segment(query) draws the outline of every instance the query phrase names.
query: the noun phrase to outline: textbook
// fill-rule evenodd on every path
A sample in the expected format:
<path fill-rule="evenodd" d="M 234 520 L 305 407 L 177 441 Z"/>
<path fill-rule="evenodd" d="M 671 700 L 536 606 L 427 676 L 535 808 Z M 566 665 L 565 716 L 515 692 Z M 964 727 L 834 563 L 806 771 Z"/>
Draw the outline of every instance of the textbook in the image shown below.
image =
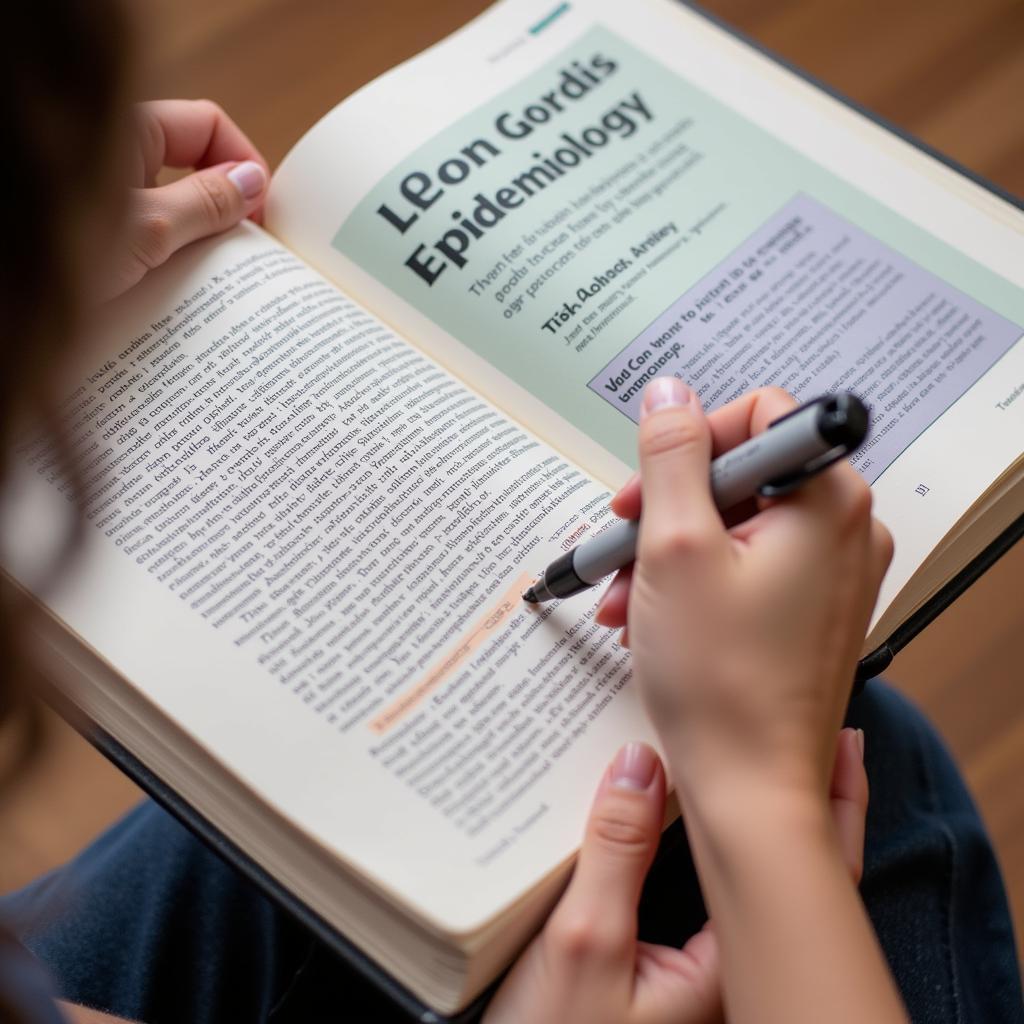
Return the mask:
<path fill-rule="evenodd" d="M 566 880 L 600 773 L 624 740 L 657 741 L 630 680 L 630 653 L 593 620 L 597 592 L 531 610 L 519 595 L 547 562 L 609 523 L 608 497 L 635 467 L 636 422 L 643 385 L 658 374 L 679 374 L 711 410 L 756 386 L 777 385 L 804 399 L 846 388 L 871 407 L 872 433 L 851 461 L 868 482 L 897 548 L 863 650 L 876 651 L 1005 538 L 1024 512 L 1024 215 L 1012 204 L 843 104 L 690 9 L 661 0 L 508 0 L 336 106 L 295 146 L 272 180 L 264 229 L 250 223 L 187 249 L 108 309 L 68 377 L 61 406 L 84 496 L 84 539 L 56 582 L 38 579 L 76 488 L 44 432 L 26 432 L 18 446 L 20 525 L 4 552 L 6 572 L 40 609 L 36 629 L 48 675 L 153 790 L 270 889 L 424 1016 L 457 1013 L 488 987 L 535 932 Z"/>

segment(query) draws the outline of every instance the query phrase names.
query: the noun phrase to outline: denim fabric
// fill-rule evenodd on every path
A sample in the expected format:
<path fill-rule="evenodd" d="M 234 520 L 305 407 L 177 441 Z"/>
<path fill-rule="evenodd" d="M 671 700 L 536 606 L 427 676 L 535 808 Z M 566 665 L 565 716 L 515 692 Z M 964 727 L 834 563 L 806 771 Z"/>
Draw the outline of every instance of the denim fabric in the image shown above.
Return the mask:
<path fill-rule="evenodd" d="M 1024 1002 L 1011 920 L 996 859 L 983 824 L 950 755 L 923 716 L 896 692 L 875 685 L 850 708 L 849 724 L 865 729 L 867 770 L 871 787 L 862 889 L 864 900 L 892 969 L 915 1022 L 1024 1022 Z"/>
<path fill-rule="evenodd" d="M 52 990 L 47 976 L 41 965 L 10 936 L 4 931 L 0 936 L 0 1022 L 29 1020 L 34 1024 L 62 1024 L 64 1019 L 53 1002 Z"/>
<path fill-rule="evenodd" d="M 998 865 L 980 817 L 946 748 L 922 714 L 906 698 L 877 680 L 851 702 L 846 724 L 864 729 L 870 791 L 862 896 L 914 1024 L 1022 1024 L 1024 1005 L 1012 926 Z M 647 883 L 641 909 L 641 933 L 653 941 L 680 944 L 706 920 L 681 821 L 667 830 Z"/>
<path fill-rule="evenodd" d="M 166 1022 L 383 1022 L 402 1019 L 386 1001 L 156 806 L 145 802 L 67 866 L 0 902 L 0 911 L 53 974 L 63 997 L 151 1024 Z M 982 825 L 947 752 L 921 715 L 903 697 L 875 682 L 851 706 L 848 723 L 865 729 L 871 794 L 863 887 L 865 901 L 913 1020 L 938 1024 L 1024 1022 L 1024 1011 L 1010 917 L 996 862 Z M 678 943 L 704 923 L 704 909 L 681 823 L 667 831 L 644 892 L 640 917 L 642 938 Z"/>

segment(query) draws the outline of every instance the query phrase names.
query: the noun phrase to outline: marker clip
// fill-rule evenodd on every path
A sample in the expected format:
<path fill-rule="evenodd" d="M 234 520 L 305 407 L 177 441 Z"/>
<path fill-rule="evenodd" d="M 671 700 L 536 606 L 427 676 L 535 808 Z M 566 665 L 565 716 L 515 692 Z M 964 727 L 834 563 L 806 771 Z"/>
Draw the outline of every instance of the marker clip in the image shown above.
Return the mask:
<path fill-rule="evenodd" d="M 848 447 L 840 444 L 812 460 L 796 472 L 765 483 L 758 490 L 759 497 L 768 498 L 777 498 L 787 495 L 795 490 L 810 478 L 820 473 L 850 453 Z"/>
<path fill-rule="evenodd" d="M 793 417 L 806 412 L 808 408 L 818 406 L 823 417 L 819 420 L 819 428 L 824 440 L 833 442 L 834 446 L 824 453 L 813 458 L 798 471 L 765 483 L 758 490 L 759 496 L 766 498 L 782 497 L 792 492 L 808 479 L 820 473 L 841 459 L 850 455 L 859 448 L 867 435 L 869 424 L 868 410 L 856 396 L 846 393 L 822 396 L 794 409 L 770 423 L 768 430 Z"/>

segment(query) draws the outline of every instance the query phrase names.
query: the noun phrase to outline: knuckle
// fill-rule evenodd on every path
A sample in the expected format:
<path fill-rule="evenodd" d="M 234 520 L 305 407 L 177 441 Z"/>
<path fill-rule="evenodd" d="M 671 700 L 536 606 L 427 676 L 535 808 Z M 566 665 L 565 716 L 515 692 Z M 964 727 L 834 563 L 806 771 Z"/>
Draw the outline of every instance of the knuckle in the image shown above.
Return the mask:
<path fill-rule="evenodd" d="M 670 523 L 655 531 L 647 540 L 643 547 L 644 560 L 656 564 L 668 564 L 678 559 L 691 556 L 709 547 L 709 538 L 701 530 L 676 523 Z"/>
<path fill-rule="evenodd" d="M 560 955 L 570 960 L 601 959 L 614 957 L 623 945 L 623 941 L 595 913 L 577 912 L 556 914 L 549 926 L 549 939 Z"/>
<path fill-rule="evenodd" d="M 212 120 L 216 120 L 224 117 L 225 113 L 222 107 L 215 101 L 205 98 L 200 98 L 192 101 L 196 109 L 204 116 Z"/>
<path fill-rule="evenodd" d="M 873 502 L 873 494 L 869 485 L 851 467 L 843 467 L 849 470 L 845 477 L 844 499 L 843 503 L 846 514 L 846 525 L 853 530 L 867 525 L 870 521 Z"/>
<path fill-rule="evenodd" d="M 853 509 L 858 520 L 870 521 L 874 498 L 871 488 L 862 478 L 858 476 L 856 485 L 853 489 L 852 500 Z"/>
<path fill-rule="evenodd" d="M 135 116 L 141 147 L 148 162 L 154 165 L 162 164 L 165 146 L 165 139 L 163 130 L 159 120 L 150 104 L 142 103 L 135 107 Z"/>
<path fill-rule="evenodd" d="M 581 959 L 589 953 L 591 938 L 590 919 L 580 914 L 571 915 L 563 914 L 553 919 L 549 927 L 549 939 L 561 954 L 572 959 Z"/>
<path fill-rule="evenodd" d="M 664 410 L 649 417 L 643 422 L 640 432 L 640 447 L 641 455 L 648 457 L 656 456 L 670 452 L 684 451 L 703 444 L 704 434 L 692 417 L 675 410 Z"/>
<path fill-rule="evenodd" d="M 594 814 L 590 826 L 590 835 L 591 843 L 606 853 L 612 853 L 618 857 L 646 855 L 650 841 L 649 831 L 631 812 L 632 808 L 624 806 L 625 801 L 608 801 L 612 804 Z"/>
<path fill-rule="evenodd" d="M 874 542 L 880 559 L 887 565 L 892 561 L 895 548 L 894 540 L 892 534 L 887 527 L 878 520 L 874 520 Z"/>
<path fill-rule="evenodd" d="M 752 393 L 755 405 L 764 407 L 773 411 L 773 418 L 784 415 L 786 409 L 793 409 L 799 404 L 791 393 L 777 386 L 769 385 L 757 388 Z"/>
<path fill-rule="evenodd" d="M 171 253 L 174 228 L 173 218 L 165 211 L 153 209 L 141 213 L 136 222 L 135 236 L 133 242 L 133 254 L 147 269 L 153 269 L 165 262 Z"/>
<path fill-rule="evenodd" d="M 229 216 L 232 209 L 232 199 L 224 182 L 219 176 L 200 174 L 193 177 L 194 187 L 204 220 L 212 227 L 219 227 Z"/>
<path fill-rule="evenodd" d="M 797 402 L 796 398 L 789 392 L 780 387 L 770 385 L 758 389 L 758 394 L 767 398 L 773 398 L 778 400 L 795 406 Z"/>

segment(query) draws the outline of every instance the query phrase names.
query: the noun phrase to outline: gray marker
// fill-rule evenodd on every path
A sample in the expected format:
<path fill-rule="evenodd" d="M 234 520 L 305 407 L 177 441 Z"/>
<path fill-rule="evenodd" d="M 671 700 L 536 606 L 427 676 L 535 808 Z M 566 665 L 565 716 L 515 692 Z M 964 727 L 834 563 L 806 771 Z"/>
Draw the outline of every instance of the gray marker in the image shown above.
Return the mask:
<path fill-rule="evenodd" d="M 719 457 L 711 463 L 711 490 L 717 507 L 724 511 L 756 495 L 778 497 L 790 492 L 810 477 L 857 450 L 867 436 L 870 415 L 861 400 L 846 391 L 813 400 L 772 423 L 768 429 Z M 524 601 L 535 604 L 574 595 L 599 583 L 603 578 L 634 561 L 639 523 L 623 519 L 553 561 L 523 596 Z"/>

